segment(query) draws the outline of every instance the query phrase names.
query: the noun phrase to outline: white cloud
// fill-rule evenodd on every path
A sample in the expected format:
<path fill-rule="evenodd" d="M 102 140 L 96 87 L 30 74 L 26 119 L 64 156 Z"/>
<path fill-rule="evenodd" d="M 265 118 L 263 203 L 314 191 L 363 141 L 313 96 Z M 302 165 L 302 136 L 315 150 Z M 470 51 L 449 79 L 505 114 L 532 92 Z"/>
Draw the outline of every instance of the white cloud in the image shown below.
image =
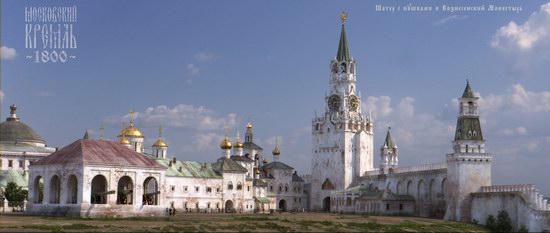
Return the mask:
<path fill-rule="evenodd" d="M 193 139 L 195 149 L 199 151 L 207 151 L 212 150 L 213 146 L 215 149 L 215 145 L 218 145 L 223 139 L 225 135 L 212 132 L 202 132 L 194 135 L 194 141 Z"/>
<path fill-rule="evenodd" d="M 448 23 L 448 22 L 457 21 L 463 20 L 468 18 L 468 16 L 467 15 L 461 16 L 456 15 L 452 15 L 452 16 L 447 17 L 440 20 L 434 23 L 435 26 L 439 26 Z"/>
<path fill-rule="evenodd" d="M 520 25 L 512 21 L 507 25 L 500 28 L 493 37 L 491 44 L 493 48 L 512 49 L 529 50 L 539 45 L 548 45 L 550 41 L 550 2 L 545 4 L 540 7 L 540 11 L 532 14 L 527 21 Z"/>
<path fill-rule="evenodd" d="M 195 53 L 194 57 L 197 61 L 204 62 L 213 60 L 217 58 L 218 56 L 215 55 L 210 53 L 204 52 L 200 52 L 196 54 Z"/>
<path fill-rule="evenodd" d="M 149 107 L 142 113 L 136 113 L 136 119 L 151 125 L 164 125 L 168 127 L 175 127 L 199 130 L 200 131 L 223 130 L 224 126 L 231 128 L 235 126 L 237 122 L 237 117 L 235 113 L 230 113 L 225 116 L 219 116 L 213 111 L 203 106 L 196 107 L 192 105 L 180 104 L 172 108 L 162 105 L 154 107 Z"/>
<path fill-rule="evenodd" d="M 4 93 L 1 89 L 0 92 L 0 103 L 3 103 L 5 93 L 4 95 Z"/>
<path fill-rule="evenodd" d="M 515 72 L 528 72 L 532 67 L 537 65 L 550 56 L 550 2 L 541 6 L 539 11 L 532 14 L 526 21 L 521 24 L 511 21 L 506 25 L 499 28 L 493 36 L 490 45 L 493 48 L 503 53 L 513 64 L 510 68 Z"/>
<path fill-rule="evenodd" d="M 489 115 L 491 116 L 497 113 L 501 116 L 503 111 L 512 111 L 514 112 L 509 114 L 517 114 L 517 111 L 521 111 L 525 113 L 550 112 L 550 92 L 546 91 L 538 92 L 527 91 L 521 84 L 514 84 L 508 91 L 508 93 L 501 95 L 490 95 L 486 97 L 481 97 L 479 101 L 482 108 L 481 114 Z"/>
<path fill-rule="evenodd" d="M 363 104 L 362 109 L 365 110 L 370 111 L 373 117 L 373 118 L 377 119 L 379 117 L 385 117 L 392 113 L 393 110 L 390 105 L 391 105 L 391 98 L 388 96 L 383 96 L 377 97 L 369 96 Z M 364 112 L 367 113 L 368 115 L 368 112 Z"/>
<path fill-rule="evenodd" d="M 189 74 L 194 75 L 198 75 L 200 73 L 201 69 L 193 64 L 191 63 L 189 64 L 187 64 L 186 68 Z"/>
<path fill-rule="evenodd" d="M 10 48 L 6 46 L 1 46 L 0 49 L 0 59 L 3 60 L 11 60 L 15 58 L 17 54 L 16 55 L 16 50 L 14 48 Z"/>

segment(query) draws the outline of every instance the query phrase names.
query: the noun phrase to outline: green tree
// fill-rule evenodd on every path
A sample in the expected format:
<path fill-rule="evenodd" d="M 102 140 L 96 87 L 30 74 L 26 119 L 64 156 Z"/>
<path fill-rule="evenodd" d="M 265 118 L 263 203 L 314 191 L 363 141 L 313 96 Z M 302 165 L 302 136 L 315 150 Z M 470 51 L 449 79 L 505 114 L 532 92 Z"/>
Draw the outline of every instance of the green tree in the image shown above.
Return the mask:
<path fill-rule="evenodd" d="M 528 233 L 529 231 L 529 230 L 526 226 L 522 224 L 519 229 L 518 232 L 523 233 Z"/>
<path fill-rule="evenodd" d="M 8 206 L 12 207 L 16 206 L 20 207 L 22 206 L 25 199 L 27 198 L 28 192 L 27 190 L 24 190 L 14 182 L 9 182 L 4 193 L 5 198 L 8 200 Z"/>
<path fill-rule="evenodd" d="M 489 215 L 486 220 L 486 225 L 485 225 L 489 230 L 493 232 L 496 231 L 496 220 L 493 215 Z"/>
<path fill-rule="evenodd" d="M 498 232 L 511 232 L 512 230 L 512 225 L 511 220 L 508 214 L 505 210 L 502 210 L 498 212 L 496 224 L 496 229 L 494 229 Z"/>

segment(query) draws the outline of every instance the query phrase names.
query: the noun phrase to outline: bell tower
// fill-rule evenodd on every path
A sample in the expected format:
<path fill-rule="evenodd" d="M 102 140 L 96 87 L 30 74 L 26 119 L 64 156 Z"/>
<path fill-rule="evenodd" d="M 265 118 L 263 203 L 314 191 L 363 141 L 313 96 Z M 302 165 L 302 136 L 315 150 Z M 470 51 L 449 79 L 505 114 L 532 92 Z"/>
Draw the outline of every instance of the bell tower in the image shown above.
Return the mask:
<path fill-rule="evenodd" d="M 479 190 L 481 186 L 491 186 L 491 172 L 492 154 L 485 152 L 485 141 L 483 138 L 478 111 L 478 99 L 472 91 L 468 80 L 462 98 L 458 98 L 459 104 L 459 112 L 453 144 L 453 153 L 446 155 L 447 169 L 446 195 L 447 209 L 445 215 L 445 219 L 457 221 L 471 222 L 471 198 L 470 194 Z"/>
<path fill-rule="evenodd" d="M 339 190 L 348 188 L 361 176 L 367 171 L 373 169 L 373 125 L 372 120 L 362 114 L 361 103 L 361 98 L 356 89 L 356 62 L 350 55 L 346 36 L 345 25 L 347 13 L 343 12 L 340 16 L 342 22 L 341 27 L 341 35 L 336 58 L 330 62 L 329 94 L 325 98 L 326 105 L 324 114 L 319 116 L 316 114 L 312 121 L 312 181 L 311 208 L 318 210 L 330 210 L 330 191 Z"/>

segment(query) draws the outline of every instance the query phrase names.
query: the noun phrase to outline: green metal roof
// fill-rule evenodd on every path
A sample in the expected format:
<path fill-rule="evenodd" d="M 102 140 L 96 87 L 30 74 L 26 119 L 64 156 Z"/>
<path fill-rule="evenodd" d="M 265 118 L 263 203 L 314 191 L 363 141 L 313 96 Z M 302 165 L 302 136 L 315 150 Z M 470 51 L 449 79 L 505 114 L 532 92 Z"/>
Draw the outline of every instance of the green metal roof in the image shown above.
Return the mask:
<path fill-rule="evenodd" d="M 346 193 L 360 193 L 367 192 L 369 189 L 363 185 L 358 185 L 360 186 L 357 186 L 346 189 L 345 190 Z"/>
<path fill-rule="evenodd" d="M 361 200 L 372 200 L 393 201 L 415 201 L 414 197 L 410 195 L 398 195 L 391 192 L 391 190 L 382 190 L 384 191 L 376 190 L 370 190 L 365 193 L 364 193 L 358 198 Z"/>
<path fill-rule="evenodd" d="M 270 202 L 269 198 L 265 197 L 255 197 L 256 202 L 263 203 L 270 203 Z"/>
<path fill-rule="evenodd" d="M 384 144 L 382 147 L 383 149 L 386 145 L 387 147 L 388 148 L 397 148 L 396 143 L 395 145 L 392 139 L 390 132 L 391 131 L 391 127 L 388 127 L 388 129 L 387 134 L 385 139 Z"/>
<path fill-rule="evenodd" d="M 223 178 L 214 171 L 209 163 L 204 163 L 193 161 L 176 161 L 174 164 L 173 161 L 169 159 L 163 159 L 153 158 L 158 163 L 166 167 L 167 167 L 166 176 L 177 177 L 182 177 L 205 178 Z M 170 166 L 171 161 L 172 165 Z"/>
<path fill-rule="evenodd" d="M 4 122 L 0 123 L 0 141 L 5 141 L 3 142 L 9 141 L 26 142 L 32 142 L 45 143 L 41 136 L 37 134 L 34 130 L 25 124 L 14 118 L 8 118 L 8 120 Z"/>
<path fill-rule="evenodd" d="M 463 93 L 462 98 L 474 98 L 473 92 L 472 92 L 469 81 L 467 81 L 467 84 Z"/>
<path fill-rule="evenodd" d="M 0 187 L 7 187 L 7 183 L 13 182 L 17 184 L 18 186 L 27 188 L 28 184 L 28 177 L 29 179 L 28 173 L 24 173 L 21 171 L 14 169 L 10 169 L 8 170 L 4 170 L 0 171 Z"/>
<path fill-rule="evenodd" d="M 483 140 L 482 132 L 481 130 L 479 117 L 459 117 L 457 121 L 456 131 L 454 140 Z"/>
<path fill-rule="evenodd" d="M 350 61 L 351 59 L 351 57 L 349 53 L 347 41 L 346 37 L 344 24 L 342 24 L 341 36 L 340 39 L 337 55 L 337 57 L 336 57 L 338 61 Z"/>
<path fill-rule="evenodd" d="M 216 162 L 212 164 L 212 169 L 220 174 L 227 172 L 230 173 L 246 173 L 248 170 L 234 161 L 229 158 L 221 157 L 223 158 L 219 158 Z"/>

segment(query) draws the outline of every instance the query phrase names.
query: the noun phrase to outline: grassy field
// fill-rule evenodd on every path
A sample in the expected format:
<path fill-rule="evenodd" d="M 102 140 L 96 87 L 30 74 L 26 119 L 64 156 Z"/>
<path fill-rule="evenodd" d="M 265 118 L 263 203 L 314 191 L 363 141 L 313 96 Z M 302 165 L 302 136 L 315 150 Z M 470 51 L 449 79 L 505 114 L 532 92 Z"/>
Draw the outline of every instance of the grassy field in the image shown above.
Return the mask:
<path fill-rule="evenodd" d="M 0 215 L 0 232 L 135 232 L 337 232 L 478 232 L 489 232 L 484 228 L 477 225 L 422 218 L 355 215 L 349 215 L 325 213 L 299 213 L 295 214 L 287 213 L 269 215 L 265 214 L 193 214 L 180 214 L 171 217 L 149 218 L 103 218 L 99 219 L 56 217 L 49 217 L 18 215 L 11 214 L 7 215 Z"/>

